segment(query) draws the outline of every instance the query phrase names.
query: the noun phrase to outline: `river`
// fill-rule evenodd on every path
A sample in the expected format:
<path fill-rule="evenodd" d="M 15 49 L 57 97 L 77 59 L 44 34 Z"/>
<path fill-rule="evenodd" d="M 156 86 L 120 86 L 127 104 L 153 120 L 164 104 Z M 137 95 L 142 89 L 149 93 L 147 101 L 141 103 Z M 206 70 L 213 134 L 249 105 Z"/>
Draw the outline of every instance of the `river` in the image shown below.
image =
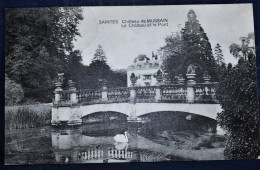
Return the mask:
<path fill-rule="evenodd" d="M 174 130 L 166 126 L 152 126 L 147 123 L 128 123 L 120 124 L 117 122 L 104 123 L 94 123 L 85 125 L 75 128 L 60 128 L 48 126 L 37 128 L 14 130 L 5 130 L 5 164 L 9 165 L 24 164 L 48 164 L 71 163 L 102 163 L 125 162 L 148 162 L 171 161 L 198 160 L 216 160 L 223 159 L 223 153 L 226 137 L 213 132 L 201 131 Z M 129 143 L 116 143 L 113 138 L 117 134 L 123 133 L 124 131 L 128 132 Z"/>

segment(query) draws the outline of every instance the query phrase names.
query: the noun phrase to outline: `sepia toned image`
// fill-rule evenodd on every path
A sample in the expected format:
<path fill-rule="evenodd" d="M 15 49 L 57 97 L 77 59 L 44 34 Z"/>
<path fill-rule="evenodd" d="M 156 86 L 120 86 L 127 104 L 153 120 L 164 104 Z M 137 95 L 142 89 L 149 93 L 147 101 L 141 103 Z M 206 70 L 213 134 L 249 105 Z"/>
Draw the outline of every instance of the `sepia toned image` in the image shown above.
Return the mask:
<path fill-rule="evenodd" d="M 52 164 L 113 163 L 180 161 L 224 160 L 256 159 L 260 156 L 259 143 L 259 116 L 258 107 L 255 42 L 252 4 L 225 4 L 221 5 L 195 5 L 79 7 L 23 8 L 6 8 L 5 13 L 5 165 Z"/>

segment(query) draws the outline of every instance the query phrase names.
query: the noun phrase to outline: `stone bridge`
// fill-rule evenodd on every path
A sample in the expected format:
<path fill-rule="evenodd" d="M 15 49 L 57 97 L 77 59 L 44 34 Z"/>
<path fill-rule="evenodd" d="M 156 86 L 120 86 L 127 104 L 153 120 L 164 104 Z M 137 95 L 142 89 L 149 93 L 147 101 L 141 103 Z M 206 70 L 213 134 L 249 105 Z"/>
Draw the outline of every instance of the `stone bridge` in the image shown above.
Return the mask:
<path fill-rule="evenodd" d="M 102 89 L 91 89 L 77 90 L 75 87 L 75 83 L 71 81 L 69 83 L 69 89 L 65 90 L 61 88 L 61 82 L 56 82 L 55 97 L 52 109 L 52 125 L 59 125 L 63 122 L 69 125 L 79 125 L 82 121 L 82 117 L 99 112 L 109 112 L 109 111 L 121 113 L 127 116 L 129 121 L 139 121 L 141 116 L 149 113 L 165 111 L 182 112 L 204 116 L 212 119 L 216 119 L 217 113 L 222 111 L 221 107 L 216 98 L 215 92 L 218 85 L 218 82 L 210 82 L 210 77 L 203 77 L 205 82 L 201 83 L 194 82 L 195 74 L 187 74 L 187 82 L 185 83 L 183 78 L 180 78 L 176 84 L 168 84 L 158 81 L 158 85 L 154 86 L 135 86 L 133 82 L 133 87 L 113 88 L 107 88 L 104 82 Z"/>

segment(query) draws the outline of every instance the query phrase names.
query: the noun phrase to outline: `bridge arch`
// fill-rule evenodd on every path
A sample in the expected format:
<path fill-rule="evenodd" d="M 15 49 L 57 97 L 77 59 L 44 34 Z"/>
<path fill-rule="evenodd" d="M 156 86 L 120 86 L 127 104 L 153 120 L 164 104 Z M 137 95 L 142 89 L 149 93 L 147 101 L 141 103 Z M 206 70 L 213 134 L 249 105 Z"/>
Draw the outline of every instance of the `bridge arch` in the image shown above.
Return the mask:
<path fill-rule="evenodd" d="M 61 121 L 68 121 L 77 117 L 81 118 L 88 115 L 99 112 L 106 112 L 108 111 L 121 113 L 126 115 L 131 118 L 136 118 L 145 114 L 153 112 L 173 111 L 180 112 L 184 112 L 198 115 L 207 117 L 216 120 L 217 113 L 222 111 L 220 104 L 214 104 L 192 103 L 160 103 L 149 103 L 105 103 L 101 104 L 83 105 L 79 107 L 63 106 L 65 107 L 52 107 L 52 120 L 58 119 Z"/>
<path fill-rule="evenodd" d="M 216 120 L 217 113 L 222 111 L 220 104 L 209 104 L 191 103 L 193 104 L 187 103 L 137 103 L 135 104 L 136 112 L 136 116 L 138 117 L 148 113 L 157 112 L 163 112 L 167 111 L 180 112 L 193 114 L 203 116 Z"/>
<path fill-rule="evenodd" d="M 112 116 L 114 115 L 112 114 L 116 115 L 125 116 L 123 117 L 128 117 L 128 115 L 124 113 L 120 112 L 112 111 L 108 110 L 106 111 L 100 111 L 91 113 L 84 115 L 86 114 L 82 114 L 85 116 L 81 116 L 82 119 L 87 117 L 90 116 L 94 116 L 96 114 L 101 114 L 99 115 L 105 114 L 109 116 L 113 115 Z"/>
<path fill-rule="evenodd" d="M 81 117 L 83 117 L 90 114 L 98 112 L 105 112 L 109 111 L 114 112 L 118 112 L 124 114 L 128 116 L 133 116 L 138 117 L 148 113 L 157 112 L 171 111 L 175 112 L 182 112 L 194 114 L 207 117 L 215 120 L 217 115 L 217 113 L 222 111 L 220 104 L 211 104 L 191 103 L 193 104 L 187 103 L 112 103 L 108 104 L 98 104 L 81 106 L 79 109 L 80 113 L 81 113 Z"/>
<path fill-rule="evenodd" d="M 137 117 L 140 117 L 138 118 L 150 117 L 154 117 L 167 116 L 165 117 L 169 116 L 178 115 L 182 115 L 182 117 L 186 118 L 187 116 L 187 120 L 189 120 L 188 116 L 189 117 L 193 119 L 194 118 L 202 117 L 200 118 L 206 119 L 211 121 L 211 120 L 215 121 L 217 120 L 206 116 L 201 115 L 189 112 L 178 111 L 166 110 L 164 111 L 160 111 L 148 112 Z"/>

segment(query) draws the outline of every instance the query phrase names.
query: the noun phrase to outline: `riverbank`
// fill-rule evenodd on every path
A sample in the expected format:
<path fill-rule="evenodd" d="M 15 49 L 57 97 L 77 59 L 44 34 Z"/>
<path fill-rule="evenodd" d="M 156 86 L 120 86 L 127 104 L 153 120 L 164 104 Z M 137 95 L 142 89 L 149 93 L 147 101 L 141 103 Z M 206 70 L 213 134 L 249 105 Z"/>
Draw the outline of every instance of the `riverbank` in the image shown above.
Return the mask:
<path fill-rule="evenodd" d="M 13 106 L 5 106 L 5 129 L 17 129 L 30 128 L 39 127 L 43 126 L 50 125 L 51 115 L 51 104 L 37 104 L 33 105 L 29 105 Z"/>
<path fill-rule="evenodd" d="M 175 156 L 181 157 L 186 159 L 189 160 L 224 160 L 224 151 L 227 139 L 227 136 L 223 135 L 220 135 L 212 133 L 190 132 L 179 132 L 164 131 L 161 133 L 159 133 L 154 137 L 154 141 L 158 143 L 163 144 L 171 148 L 169 152 L 168 157 Z"/>

